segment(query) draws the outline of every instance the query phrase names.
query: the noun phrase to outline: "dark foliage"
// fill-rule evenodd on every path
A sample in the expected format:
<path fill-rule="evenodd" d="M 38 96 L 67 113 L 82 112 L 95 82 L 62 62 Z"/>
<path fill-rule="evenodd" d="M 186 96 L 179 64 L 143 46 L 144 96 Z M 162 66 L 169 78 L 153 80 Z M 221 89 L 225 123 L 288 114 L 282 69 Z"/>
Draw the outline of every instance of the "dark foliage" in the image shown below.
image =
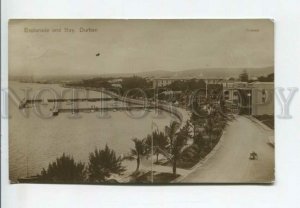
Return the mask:
<path fill-rule="evenodd" d="M 262 76 L 258 77 L 258 81 L 263 82 L 274 82 L 274 73 L 272 73 L 266 76 Z"/>
<path fill-rule="evenodd" d="M 48 170 L 43 169 L 40 176 L 39 177 L 39 181 L 49 183 L 83 183 L 85 179 L 85 173 L 84 169 L 85 167 L 83 163 L 76 163 L 73 158 L 64 154 L 61 157 L 57 158 L 55 162 L 50 163 L 47 169 Z"/>
<path fill-rule="evenodd" d="M 111 174 L 120 174 L 125 171 L 125 168 L 121 165 L 122 161 L 120 157 L 117 157 L 114 150 L 112 150 L 106 145 L 104 150 L 96 149 L 94 152 L 90 153 L 89 160 L 88 172 L 89 174 L 89 181 L 92 182 L 102 182 L 106 181 L 107 178 L 111 176 Z"/>
<path fill-rule="evenodd" d="M 136 156 L 137 165 L 136 172 L 140 171 L 139 170 L 141 157 L 147 155 L 147 149 L 145 143 L 145 141 L 144 140 L 140 140 L 136 138 L 135 137 L 132 141 L 134 142 L 135 146 L 135 148 L 133 149 L 131 149 L 132 155 Z"/>
<path fill-rule="evenodd" d="M 67 86 L 74 86 L 85 87 L 102 88 L 108 88 L 110 87 L 110 83 L 107 81 L 110 79 L 106 78 L 91 78 L 93 79 L 88 79 L 77 82 L 75 82 L 67 84 Z"/>
<path fill-rule="evenodd" d="M 134 88 L 143 89 L 148 88 L 152 86 L 152 82 L 151 82 L 144 78 L 136 76 L 131 77 L 123 78 L 122 82 L 121 82 L 123 90 L 136 89 Z"/>
<path fill-rule="evenodd" d="M 191 79 L 192 80 L 181 81 L 179 80 L 172 83 L 165 88 L 175 91 L 188 91 L 186 90 L 192 91 L 201 89 L 205 89 L 206 85 L 204 81 L 203 80 Z"/>
<path fill-rule="evenodd" d="M 179 160 L 182 148 L 185 145 L 187 137 L 181 133 L 177 133 L 179 126 L 180 126 L 178 122 L 174 121 L 170 123 L 170 125 L 165 127 L 166 135 L 168 135 L 170 143 L 170 145 L 169 152 L 172 157 L 171 162 L 172 160 L 172 165 L 173 175 L 176 175 L 177 161 L 178 160 Z"/>
<path fill-rule="evenodd" d="M 154 154 L 156 154 L 156 162 L 158 162 L 158 157 L 160 153 L 160 149 L 161 150 L 165 151 L 169 143 L 167 136 L 162 132 L 158 131 L 153 131 L 151 135 L 150 133 L 147 137 L 146 136 L 145 143 L 147 150 L 148 153 L 151 153 L 152 149 L 152 142 L 153 140 L 153 144 Z"/>
<path fill-rule="evenodd" d="M 249 77 L 247 72 L 245 69 L 239 76 L 240 81 L 244 82 L 248 82 Z"/>

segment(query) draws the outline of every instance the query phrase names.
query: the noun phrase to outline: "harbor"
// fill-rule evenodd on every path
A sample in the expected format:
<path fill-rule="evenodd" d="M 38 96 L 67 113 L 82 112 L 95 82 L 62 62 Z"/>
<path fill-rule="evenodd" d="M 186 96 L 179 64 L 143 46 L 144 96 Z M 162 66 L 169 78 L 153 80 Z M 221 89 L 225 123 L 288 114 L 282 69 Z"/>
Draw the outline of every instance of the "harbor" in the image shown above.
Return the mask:
<path fill-rule="evenodd" d="M 132 137 L 142 137 L 156 129 L 161 130 L 174 119 L 179 121 L 179 117 L 187 118 L 188 114 L 184 111 L 177 112 L 175 108 L 160 103 L 159 108 L 165 110 L 160 110 L 158 117 L 154 104 L 141 105 L 145 102 L 130 100 L 126 103 L 124 98 L 113 97 L 107 93 L 89 90 L 92 100 L 98 99 L 95 103 L 80 95 L 77 100 L 72 99 L 71 95 L 66 95 L 65 99 L 61 99 L 54 102 L 54 98 L 49 94 L 45 94 L 42 99 L 36 100 L 32 99 L 25 103 L 27 107 L 21 110 L 28 110 L 31 118 L 27 118 L 20 113 L 18 106 L 11 105 L 10 109 L 10 145 L 11 149 L 10 166 L 10 177 L 13 182 L 20 178 L 34 176 L 40 173 L 42 168 L 46 168 L 51 161 L 55 160 L 57 156 L 65 152 L 71 155 L 77 160 L 84 162 L 88 162 L 88 155 L 85 153 L 93 151 L 97 147 L 102 147 L 106 144 L 115 150 L 118 155 L 126 155 L 133 146 Z M 21 89 L 30 86 L 32 90 L 28 97 L 33 98 L 35 93 L 40 89 L 46 87 L 53 89 L 57 92 L 61 92 L 64 88 L 55 84 L 51 85 L 31 83 L 12 82 L 11 86 L 19 98 L 25 97 Z M 38 116 L 34 110 L 34 105 L 39 106 L 45 114 L 51 112 L 50 109 L 54 107 L 57 103 L 57 114 L 53 116 L 56 119 L 43 119 Z M 80 119 L 72 119 L 67 116 L 72 113 L 72 104 L 78 105 L 79 111 Z M 135 161 L 125 161 L 128 168 L 128 174 L 132 172 L 135 168 Z M 102 111 L 107 111 L 110 117 L 109 121 L 108 119 L 96 117 Z M 128 116 L 127 111 L 139 115 L 145 115 L 138 119 Z M 18 128 L 18 131 L 11 130 Z"/>

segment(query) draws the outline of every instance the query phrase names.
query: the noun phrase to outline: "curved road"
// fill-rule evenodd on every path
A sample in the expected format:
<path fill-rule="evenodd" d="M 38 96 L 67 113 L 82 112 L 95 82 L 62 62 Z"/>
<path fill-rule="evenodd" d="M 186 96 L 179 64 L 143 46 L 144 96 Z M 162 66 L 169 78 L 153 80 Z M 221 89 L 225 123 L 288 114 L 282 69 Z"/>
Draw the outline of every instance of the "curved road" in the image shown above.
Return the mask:
<path fill-rule="evenodd" d="M 230 122 L 225 130 L 223 140 L 221 141 L 220 146 L 212 157 L 207 160 L 204 164 L 196 169 L 182 180 L 183 183 L 261 183 L 259 182 L 269 183 L 274 180 L 274 148 L 268 144 L 268 137 L 274 135 L 274 131 L 263 128 L 258 124 L 242 116 L 238 116 L 234 121 Z M 250 151 L 254 151 L 258 153 L 258 160 L 250 160 L 248 159 Z"/>

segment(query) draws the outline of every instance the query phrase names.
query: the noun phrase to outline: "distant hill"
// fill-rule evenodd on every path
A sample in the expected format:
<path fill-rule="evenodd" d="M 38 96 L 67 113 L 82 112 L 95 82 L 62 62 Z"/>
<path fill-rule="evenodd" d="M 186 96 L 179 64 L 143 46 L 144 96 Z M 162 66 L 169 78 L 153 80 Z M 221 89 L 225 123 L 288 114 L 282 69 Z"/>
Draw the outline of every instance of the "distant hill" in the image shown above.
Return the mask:
<path fill-rule="evenodd" d="M 241 73 L 245 70 L 249 73 L 249 77 L 253 77 L 266 76 L 274 72 L 274 67 L 265 67 L 263 68 L 206 68 L 177 71 L 176 72 L 172 71 L 159 70 L 143 72 L 133 73 L 123 73 L 101 74 L 94 75 L 90 74 L 72 75 L 54 76 L 56 75 L 30 77 L 26 76 L 9 76 L 10 80 L 32 80 L 36 81 L 38 80 L 55 82 L 64 81 L 71 81 L 101 77 L 110 77 L 114 78 L 119 77 L 128 77 L 136 75 L 137 76 L 152 78 L 199 78 L 197 79 L 206 78 L 229 78 L 231 77 L 238 78 Z"/>
<path fill-rule="evenodd" d="M 194 69 L 175 72 L 167 71 L 153 71 L 137 73 L 134 75 L 145 77 L 149 77 L 158 78 L 167 77 L 169 78 L 174 77 L 195 78 L 228 78 L 233 77 L 237 78 L 245 69 L 247 71 L 250 77 L 266 76 L 267 75 L 271 73 L 274 73 L 274 67 L 266 67 L 262 68 L 212 68 Z"/>

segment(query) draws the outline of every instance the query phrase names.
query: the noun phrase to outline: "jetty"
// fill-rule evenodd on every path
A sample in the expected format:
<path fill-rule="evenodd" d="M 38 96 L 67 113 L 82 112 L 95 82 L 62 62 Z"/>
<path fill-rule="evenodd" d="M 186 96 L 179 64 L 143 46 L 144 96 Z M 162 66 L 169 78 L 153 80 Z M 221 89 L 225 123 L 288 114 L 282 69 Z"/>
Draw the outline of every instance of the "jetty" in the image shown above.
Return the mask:
<path fill-rule="evenodd" d="M 53 116 L 57 116 L 60 113 L 70 112 L 72 113 L 87 112 L 85 113 L 92 112 L 115 111 L 145 110 L 149 111 L 152 109 L 159 109 L 170 113 L 179 119 L 183 123 L 188 120 L 188 116 L 183 112 L 182 113 L 182 109 L 176 107 L 169 103 L 164 103 L 160 101 L 150 101 L 146 99 L 136 99 L 125 97 L 111 91 L 102 88 L 98 89 L 94 88 L 90 88 L 87 90 L 91 90 L 105 93 L 107 95 L 111 97 L 85 98 L 68 98 L 46 99 L 24 99 L 20 102 L 19 107 L 20 109 L 28 107 L 33 104 L 38 103 L 41 105 L 60 103 L 72 104 L 76 102 L 88 102 L 111 101 L 118 101 L 129 104 L 131 105 L 114 105 L 114 103 L 109 106 L 97 106 L 93 105 L 90 107 L 78 107 L 62 108 L 57 106 L 51 110 Z"/>
<path fill-rule="evenodd" d="M 28 105 L 38 103 L 44 104 L 47 103 L 64 102 L 68 103 L 77 102 L 91 102 L 108 101 L 116 101 L 119 99 L 117 98 L 80 98 L 68 99 L 64 99 L 58 98 L 60 99 L 25 99 L 21 100 L 19 104 L 19 108 L 22 109 L 28 107 Z"/>

